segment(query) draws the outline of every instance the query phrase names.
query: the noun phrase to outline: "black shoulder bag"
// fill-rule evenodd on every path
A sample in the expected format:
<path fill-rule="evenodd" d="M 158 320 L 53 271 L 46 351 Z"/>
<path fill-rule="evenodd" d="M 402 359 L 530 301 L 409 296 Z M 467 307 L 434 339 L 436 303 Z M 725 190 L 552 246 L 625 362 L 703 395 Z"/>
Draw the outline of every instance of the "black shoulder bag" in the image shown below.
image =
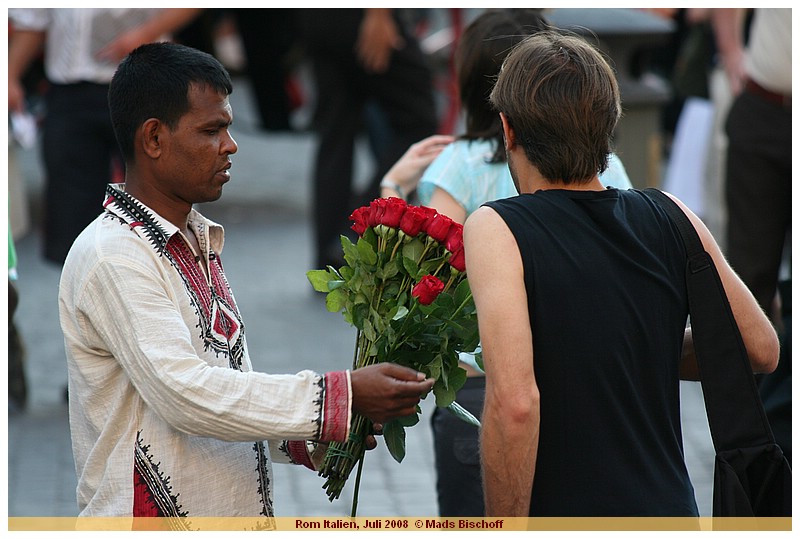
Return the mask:
<path fill-rule="evenodd" d="M 650 188 L 643 191 L 664 209 L 680 232 L 687 252 L 686 278 L 692 333 L 710 430 L 716 454 L 714 476 L 712 517 L 791 517 L 791 469 L 781 449 L 776 443 L 759 394 L 743 341 L 712 258 L 705 250 L 693 225 L 681 208 L 666 195 L 657 189 Z"/>

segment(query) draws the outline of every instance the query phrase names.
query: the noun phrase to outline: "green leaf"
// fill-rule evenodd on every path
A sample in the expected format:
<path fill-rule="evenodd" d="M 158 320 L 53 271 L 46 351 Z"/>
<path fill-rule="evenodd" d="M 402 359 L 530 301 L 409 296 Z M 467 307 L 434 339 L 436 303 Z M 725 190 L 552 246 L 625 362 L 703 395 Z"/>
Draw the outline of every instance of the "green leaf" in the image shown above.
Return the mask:
<path fill-rule="evenodd" d="M 346 281 L 350 281 L 352 278 L 354 274 L 354 269 L 348 266 L 343 266 L 337 273 Z"/>
<path fill-rule="evenodd" d="M 404 268 L 407 274 L 416 281 L 419 273 L 419 268 L 416 262 L 412 259 L 404 255 L 402 258 Z"/>
<path fill-rule="evenodd" d="M 402 426 L 406 427 L 410 427 L 414 426 L 419 423 L 419 415 L 416 413 L 411 415 L 398 418 L 397 420 Z"/>
<path fill-rule="evenodd" d="M 454 296 L 455 302 L 459 305 L 461 304 L 470 296 L 471 292 L 468 280 L 464 279 L 456 287 Z"/>
<path fill-rule="evenodd" d="M 405 431 L 403 426 L 400 421 L 395 419 L 384 424 L 383 429 L 383 437 L 386 443 L 388 449 L 392 457 L 399 463 L 401 463 L 405 456 Z"/>
<path fill-rule="evenodd" d="M 394 280 L 387 283 L 386 287 L 384 288 L 383 297 L 386 298 L 392 298 L 398 295 L 400 291 L 400 284 Z"/>
<path fill-rule="evenodd" d="M 363 238 L 359 238 L 357 245 L 357 249 L 360 259 L 369 265 L 375 265 L 378 258 L 374 247 L 368 241 Z"/>
<path fill-rule="evenodd" d="M 440 378 L 434 386 L 433 390 L 436 400 L 436 405 L 440 407 L 448 407 L 455 399 L 455 390 L 451 387 L 444 385 L 443 380 Z"/>
<path fill-rule="evenodd" d="M 482 356 L 482 351 L 481 351 L 474 353 L 475 360 L 477 364 L 481 369 L 485 371 L 485 369 Z"/>
<path fill-rule="evenodd" d="M 389 263 L 384 266 L 378 271 L 379 277 L 383 280 L 388 280 L 398 274 L 399 270 L 397 264 Z"/>
<path fill-rule="evenodd" d="M 400 305 L 395 307 L 396 311 L 393 315 L 391 319 L 393 320 L 397 320 L 401 319 L 407 315 L 409 311 L 408 308 L 403 305 Z"/>
<path fill-rule="evenodd" d="M 338 288 L 328 293 L 326 297 L 326 307 L 329 312 L 337 312 L 344 308 L 346 304 L 347 300 L 347 295 L 343 288 Z"/>
<path fill-rule="evenodd" d="M 455 393 L 465 384 L 467 376 L 466 372 L 462 367 L 456 366 L 455 368 L 450 370 L 447 375 L 448 383 L 448 388 L 451 388 Z"/>
<path fill-rule="evenodd" d="M 425 246 L 423 241 L 417 238 L 415 238 L 403 245 L 402 251 L 402 255 L 407 258 L 411 259 L 416 264 L 419 260 L 424 250 Z"/>
<path fill-rule="evenodd" d="M 363 330 L 365 337 L 370 341 L 374 342 L 377 337 L 375 330 L 370 320 L 365 320 Z"/>
<path fill-rule="evenodd" d="M 426 369 L 430 376 L 431 377 L 437 380 L 437 382 L 434 386 L 434 391 L 437 385 L 442 385 L 438 382 L 442 372 L 442 361 L 441 354 L 437 354 L 432 361 L 429 362 Z"/>
<path fill-rule="evenodd" d="M 441 293 L 436 297 L 435 302 L 436 305 L 445 309 L 447 313 L 451 313 L 455 310 L 456 306 L 453 296 L 447 293 Z M 443 312 L 443 317 L 447 316 Z"/>
<path fill-rule="evenodd" d="M 320 292 L 330 292 L 329 282 L 336 278 L 327 270 L 311 270 L 306 273 L 308 279 L 315 291 Z"/>
<path fill-rule="evenodd" d="M 351 312 L 352 323 L 356 328 L 362 329 L 364 321 L 369 315 L 369 305 L 364 303 L 355 304 Z"/>
<path fill-rule="evenodd" d="M 378 249 L 377 248 L 377 236 L 373 228 L 369 227 L 364 232 L 361 237 L 372 245 L 374 250 Z"/>
<path fill-rule="evenodd" d="M 359 253 L 357 248 L 350 240 L 347 236 L 342 235 L 340 238 L 343 250 L 345 260 L 349 265 L 354 267 L 357 263 L 359 259 Z"/>
<path fill-rule="evenodd" d="M 458 418 L 479 428 L 481 427 L 480 421 L 471 413 L 455 401 L 454 401 L 445 408 Z"/>

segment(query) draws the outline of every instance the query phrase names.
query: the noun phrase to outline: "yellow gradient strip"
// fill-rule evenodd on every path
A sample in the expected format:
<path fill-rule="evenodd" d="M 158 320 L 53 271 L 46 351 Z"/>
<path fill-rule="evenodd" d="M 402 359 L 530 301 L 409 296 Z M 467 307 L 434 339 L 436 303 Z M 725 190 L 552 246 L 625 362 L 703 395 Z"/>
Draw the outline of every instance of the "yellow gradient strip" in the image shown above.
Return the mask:
<path fill-rule="evenodd" d="M 667 530 L 691 530 L 792 531 L 791 518 L 714 518 L 710 517 L 690 518 L 631 517 L 619 518 L 455 518 L 429 517 L 325 517 L 227 518 L 207 517 L 185 518 L 138 518 L 122 517 L 114 518 L 84 517 L 8 517 L 8 531 L 50 531 L 95 530 L 117 531 L 136 530 L 205 530 L 210 531 L 231 530 L 326 531 L 422 531 L 440 530 L 469 531 L 525 531 L 546 530 L 550 531 Z"/>

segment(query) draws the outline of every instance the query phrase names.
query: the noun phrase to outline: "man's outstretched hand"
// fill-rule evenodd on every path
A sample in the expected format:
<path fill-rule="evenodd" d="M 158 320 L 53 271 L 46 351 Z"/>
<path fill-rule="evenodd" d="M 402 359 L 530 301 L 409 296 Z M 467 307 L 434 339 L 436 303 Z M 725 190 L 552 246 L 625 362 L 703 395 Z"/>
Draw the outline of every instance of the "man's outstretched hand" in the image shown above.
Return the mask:
<path fill-rule="evenodd" d="M 425 378 L 424 374 L 409 368 L 391 363 L 381 363 L 357 369 L 351 371 L 351 381 L 353 396 L 353 411 L 378 423 L 383 423 L 391 419 L 408 416 L 416 413 L 415 407 L 419 402 L 433 387 L 435 380 Z"/>

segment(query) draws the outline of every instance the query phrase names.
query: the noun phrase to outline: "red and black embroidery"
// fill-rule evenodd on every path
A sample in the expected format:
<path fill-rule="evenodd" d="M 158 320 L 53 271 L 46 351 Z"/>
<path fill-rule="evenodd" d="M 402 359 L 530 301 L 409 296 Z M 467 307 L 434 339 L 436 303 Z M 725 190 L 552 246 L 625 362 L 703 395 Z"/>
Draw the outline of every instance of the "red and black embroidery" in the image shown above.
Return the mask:
<path fill-rule="evenodd" d="M 211 287 L 199 266 L 191 249 L 180 234 L 169 235 L 152 212 L 127 193 L 109 185 L 107 189 L 107 197 L 104 205 L 121 220 L 148 240 L 159 255 L 165 256 L 176 269 L 184 282 L 189 299 L 197 314 L 201 336 L 206 348 L 227 356 L 230 368 L 241 370 L 244 354 L 244 329 L 242 321 L 226 279 L 218 256 L 212 254 L 209 266 Z"/>
<path fill-rule="evenodd" d="M 141 431 L 138 431 L 134 452 L 134 468 L 133 472 L 134 494 L 132 513 L 133 517 L 181 517 L 172 524 L 188 529 L 188 523 L 183 520 L 189 514 L 182 510 L 178 500 L 178 495 L 172 494 L 168 476 L 165 478 L 159 468 L 159 464 L 154 462 L 148 452 L 150 446 L 142 444 Z"/>
<path fill-rule="evenodd" d="M 103 205 L 106 208 L 113 205 L 113 211 L 128 224 L 131 228 L 140 227 L 143 234 L 158 253 L 162 254 L 169 238 L 167 232 L 157 221 L 152 213 L 134 198 L 128 194 L 116 188 L 112 185 L 107 185 L 106 190 L 107 197 Z"/>
<path fill-rule="evenodd" d="M 175 234 L 167 243 L 166 254 L 178 271 L 184 281 L 189 296 L 198 314 L 198 320 L 205 346 L 228 356 L 230 368 L 241 369 L 244 351 L 243 338 L 244 334 L 242 321 L 223 274 L 219 259 L 215 256 L 208 262 L 212 286 L 210 286 L 191 249 L 181 236 Z"/>
<path fill-rule="evenodd" d="M 258 477 L 258 489 L 257 491 L 261 498 L 262 506 L 261 515 L 270 517 L 274 515 L 274 509 L 270 494 L 271 490 L 269 471 L 269 462 L 264 443 L 259 441 L 254 443 L 253 448 L 256 454 L 256 470 Z"/>

